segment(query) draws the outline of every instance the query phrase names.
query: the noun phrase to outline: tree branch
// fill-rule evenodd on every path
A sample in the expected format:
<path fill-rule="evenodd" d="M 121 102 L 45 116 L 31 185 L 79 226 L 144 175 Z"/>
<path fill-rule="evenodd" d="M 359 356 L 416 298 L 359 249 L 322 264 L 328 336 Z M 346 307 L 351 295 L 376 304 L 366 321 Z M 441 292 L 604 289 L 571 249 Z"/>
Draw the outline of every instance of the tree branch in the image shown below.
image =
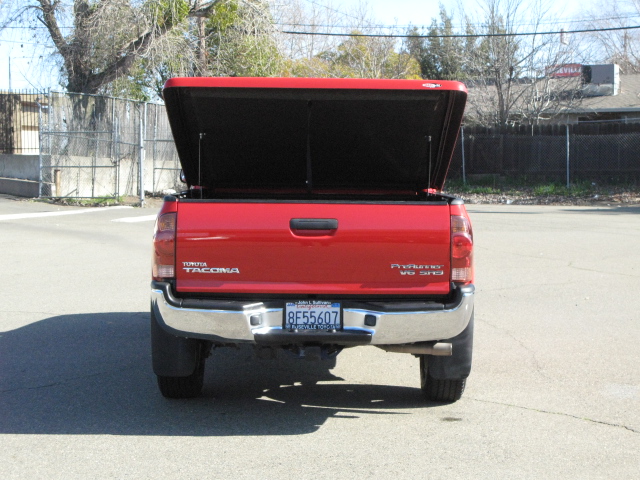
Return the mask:
<path fill-rule="evenodd" d="M 109 83 L 126 74 L 138 57 L 143 55 L 148 51 L 151 46 L 153 41 L 164 36 L 176 26 L 170 18 L 161 26 L 146 31 L 119 50 L 116 61 L 110 64 L 100 72 L 90 74 L 84 90 L 88 92 L 94 92 L 102 86 Z M 212 0 L 208 2 L 194 2 L 187 17 L 205 17 L 210 15 L 214 7 L 223 0 Z"/>
<path fill-rule="evenodd" d="M 197 1 L 191 9 L 188 16 L 192 18 L 201 17 L 206 17 L 210 16 L 213 10 L 216 5 L 225 0 L 212 0 L 208 2 L 203 2 L 201 4 Z"/>
<path fill-rule="evenodd" d="M 52 40 L 64 62 L 65 69 L 68 72 L 72 71 L 73 67 L 73 60 L 70 50 L 70 46 L 65 39 L 60 30 L 57 19 L 55 15 L 59 2 L 54 0 L 53 4 L 48 0 L 38 0 L 42 17 L 38 17 L 38 20 L 45 25 L 50 35 Z"/>

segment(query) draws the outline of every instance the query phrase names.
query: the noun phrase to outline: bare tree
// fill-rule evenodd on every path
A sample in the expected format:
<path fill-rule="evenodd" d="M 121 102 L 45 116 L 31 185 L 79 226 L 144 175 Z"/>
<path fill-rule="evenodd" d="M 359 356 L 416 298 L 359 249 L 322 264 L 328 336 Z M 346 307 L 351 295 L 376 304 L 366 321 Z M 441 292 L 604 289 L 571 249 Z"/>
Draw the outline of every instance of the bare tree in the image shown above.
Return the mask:
<path fill-rule="evenodd" d="M 591 33 L 589 38 L 594 48 L 594 60 L 598 62 L 619 64 L 624 73 L 640 73 L 640 31 L 635 28 L 626 29 L 626 27 L 637 27 L 637 17 L 640 13 L 640 0 L 629 0 L 625 1 L 615 0 L 599 7 L 597 12 L 592 12 L 586 26 L 597 31 Z M 602 30 L 616 28 L 621 30 Z"/>
<path fill-rule="evenodd" d="M 570 39 L 565 43 L 550 41 L 535 55 L 526 60 L 526 69 L 530 74 L 521 79 L 519 87 L 521 91 L 516 97 L 516 103 L 513 109 L 512 118 L 521 123 L 532 124 L 537 124 L 542 120 L 548 119 L 563 113 L 566 109 L 578 106 L 582 100 L 582 80 L 581 75 L 566 77 L 559 75 L 559 70 L 567 63 L 575 63 L 575 56 L 578 49 L 574 39 Z"/>
<path fill-rule="evenodd" d="M 285 46 L 282 50 L 288 54 L 285 74 L 293 76 L 383 78 L 420 78 L 419 64 L 407 51 L 403 50 L 395 38 L 375 37 L 375 35 L 401 33 L 397 30 L 382 28 L 372 16 L 369 6 L 364 2 L 349 10 L 339 10 L 330 2 L 313 2 L 308 9 L 297 0 L 293 0 L 288 8 L 279 10 L 278 21 L 284 28 L 307 33 L 303 35 L 283 35 L 280 40 Z M 346 31 L 351 33 L 343 36 L 336 35 Z"/>
<path fill-rule="evenodd" d="M 115 80 L 127 76 L 139 59 L 164 56 L 181 55 L 193 49 L 185 48 L 183 30 L 189 18 L 207 17 L 221 0 L 165 0 L 150 2 L 143 2 L 136 0 L 20 0 L 13 5 L 12 13 L 19 14 L 18 19 L 27 22 L 34 17 L 45 26 L 49 37 L 55 46 L 68 91 L 94 94 Z"/>
<path fill-rule="evenodd" d="M 362 11 L 367 8 L 361 4 L 354 9 L 344 10 L 332 0 L 288 0 L 281 3 L 275 3 L 274 13 L 275 21 L 285 31 L 298 31 L 310 33 L 306 35 L 300 35 L 282 34 L 280 38 L 284 55 L 288 58 L 296 60 L 303 58 L 310 60 L 323 52 L 335 51 L 344 38 L 338 35 L 343 32 L 357 29 L 361 23 Z"/>
<path fill-rule="evenodd" d="M 356 31 L 337 47 L 337 51 L 330 56 L 325 54 L 325 59 L 330 62 L 334 76 L 364 78 L 420 78 L 420 70 L 418 62 L 406 52 L 397 52 L 395 48 L 396 41 L 392 38 L 357 36 L 360 32 Z"/>
<path fill-rule="evenodd" d="M 282 31 L 291 31 L 306 32 L 310 34 L 301 35 L 282 33 L 278 36 L 279 48 L 285 58 L 284 75 L 321 77 L 332 76 L 330 58 L 345 37 L 331 36 L 353 27 L 356 17 L 352 13 L 341 10 L 330 0 L 322 0 L 311 2 L 300 0 L 291 0 L 279 4 L 274 10 L 275 23 L 280 26 Z M 313 35 L 315 34 L 331 34 L 329 35 Z"/>
<path fill-rule="evenodd" d="M 573 46 L 563 44 L 557 36 L 540 34 L 542 25 L 550 16 L 550 2 L 543 0 L 528 2 L 521 0 L 484 0 L 482 26 L 478 28 L 473 26 L 471 19 L 467 18 L 467 32 L 477 33 L 478 37 L 473 40 L 473 48 L 468 48 L 469 62 L 466 67 L 471 73 L 468 119 L 483 124 L 504 124 L 516 122 L 527 122 L 536 123 L 545 116 L 551 116 L 559 112 L 568 101 L 572 102 L 579 97 L 572 94 L 576 87 L 570 82 L 554 82 L 547 74 L 549 66 L 570 63 L 574 52 Z M 525 27 L 527 35 L 521 35 Z"/>
<path fill-rule="evenodd" d="M 1 0 L 0 1 L 0 31 L 1 31 L 6 27 L 9 22 L 7 16 L 6 4 Z"/>

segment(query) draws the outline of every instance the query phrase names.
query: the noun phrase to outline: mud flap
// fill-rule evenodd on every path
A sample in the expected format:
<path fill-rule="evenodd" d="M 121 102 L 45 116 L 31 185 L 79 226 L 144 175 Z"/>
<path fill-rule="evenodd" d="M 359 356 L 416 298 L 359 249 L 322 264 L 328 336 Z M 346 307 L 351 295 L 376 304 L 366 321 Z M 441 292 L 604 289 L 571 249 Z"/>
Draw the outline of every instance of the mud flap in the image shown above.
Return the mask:
<path fill-rule="evenodd" d="M 432 378 L 440 380 L 459 380 L 466 379 L 470 374 L 472 359 L 473 336 L 474 324 L 474 313 L 472 312 L 471 317 L 467 326 L 459 335 L 447 340 L 442 340 L 442 342 L 447 342 L 452 344 L 452 350 L 453 354 L 450 356 L 439 356 L 427 355 L 429 373 Z"/>
<path fill-rule="evenodd" d="M 154 312 L 154 308 L 151 308 L 151 341 L 153 370 L 155 374 L 159 376 L 176 377 L 185 377 L 191 375 L 196 369 L 198 365 L 201 346 L 199 340 L 180 337 L 171 334 L 164 330 L 159 324 Z"/>

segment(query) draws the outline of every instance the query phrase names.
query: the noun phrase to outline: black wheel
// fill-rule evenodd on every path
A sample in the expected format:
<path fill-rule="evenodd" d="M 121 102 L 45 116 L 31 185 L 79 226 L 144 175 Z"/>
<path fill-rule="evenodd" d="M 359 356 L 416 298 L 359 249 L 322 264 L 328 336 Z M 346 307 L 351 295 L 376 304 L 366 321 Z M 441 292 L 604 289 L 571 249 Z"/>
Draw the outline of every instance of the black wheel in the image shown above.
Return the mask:
<path fill-rule="evenodd" d="M 426 398 L 431 401 L 451 403 L 460 399 L 465 388 L 466 379 L 435 379 L 430 375 L 428 367 L 428 360 L 426 355 L 420 355 L 420 366 L 421 388 Z"/>
<path fill-rule="evenodd" d="M 177 336 L 166 330 L 163 326 L 162 319 L 157 316 L 152 307 L 151 312 L 151 341 L 153 370 L 156 375 L 159 388 L 163 396 L 169 398 L 192 398 L 197 396 L 202 392 L 206 357 L 210 353 L 211 343 L 202 340 Z"/>
<path fill-rule="evenodd" d="M 472 311 L 467 327 L 455 337 L 442 342 L 452 343 L 453 354 L 449 356 L 420 355 L 420 366 L 421 388 L 426 398 L 431 401 L 451 403 L 460 399 L 465 389 L 466 379 L 469 375 L 471 370 L 473 342 L 474 315 Z"/>
<path fill-rule="evenodd" d="M 164 397 L 174 399 L 193 398 L 200 395 L 203 387 L 205 364 L 205 360 L 204 355 L 199 355 L 198 363 L 195 370 L 191 375 L 182 377 L 178 376 L 167 376 L 157 375 L 158 386 L 161 392 Z"/>

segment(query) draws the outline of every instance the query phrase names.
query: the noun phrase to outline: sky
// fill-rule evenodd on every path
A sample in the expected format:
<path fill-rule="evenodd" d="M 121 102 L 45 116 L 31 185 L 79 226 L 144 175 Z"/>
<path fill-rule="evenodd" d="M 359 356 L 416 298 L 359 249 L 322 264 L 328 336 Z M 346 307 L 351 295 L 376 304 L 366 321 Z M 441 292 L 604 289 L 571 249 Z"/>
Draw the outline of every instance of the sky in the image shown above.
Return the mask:
<path fill-rule="evenodd" d="M 367 2 L 373 12 L 373 16 L 383 21 L 383 24 L 414 25 L 427 25 L 431 23 L 431 19 L 437 16 L 439 11 L 439 3 L 443 4 L 448 12 L 453 12 L 457 7 L 457 1 L 444 1 L 440 2 L 432 0 L 368 0 Z M 361 0 L 338 0 L 344 6 L 348 8 L 357 4 Z M 471 4 L 476 2 L 466 0 L 464 4 Z"/>
<path fill-rule="evenodd" d="M 47 57 L 53 50 L 38 44 L 38 40 L 31 37 L 29 32 L 8 28 L 0 32 L 0 90 L 13 89 L 46 89 L 63 90 L 58 82 L 58 73 L 50 67 L 44 72 L 38 60 L 40 56 Z M 367 0 L 368 5 L 373 17 L 383 25 L 427 25 L 431 23 L 431 19 L 438 16 L 439 4 L 443 5 L 449 13 L 459 13 L 459 4 L 468 13 L 478 10 L 478 0 L 443 0 L 439 2 L 434 0 Z M 563 11 L 558 13 L 557 18 L 584 18 L 586 13 L 580 10 L 592 4 L 597 0 L 568 0 L 561 2 L 555 2 Z M 357 6 L 363 0 L 332 0 L 333 7 L 342 10 L 348 10 Z M 303 2 L 316 3 L 322 0 L 303 0 Z"/>
<path fill-rule="evenodd" d="M 459 13 L 460 6 L 467 12 L 478 11 L 479 0 L 368 0 L 366 2 L 370 7 L 375 17 L 381 19 L 384 24 L 395 24 L 397 19 L 397 25 L 427 25 L 431 23 L 431 19 L 438 16 L 439 4 L 443 5 L 448 13 Z M 594 0 L 565 0 L 554 3 L 563 9 L 562 18 L 579 15 L 581 9 L 586 5 L 590 5 Z M 348 8 L 355 6 L 362 0 L 334 0 L 336 4 Z"/>

